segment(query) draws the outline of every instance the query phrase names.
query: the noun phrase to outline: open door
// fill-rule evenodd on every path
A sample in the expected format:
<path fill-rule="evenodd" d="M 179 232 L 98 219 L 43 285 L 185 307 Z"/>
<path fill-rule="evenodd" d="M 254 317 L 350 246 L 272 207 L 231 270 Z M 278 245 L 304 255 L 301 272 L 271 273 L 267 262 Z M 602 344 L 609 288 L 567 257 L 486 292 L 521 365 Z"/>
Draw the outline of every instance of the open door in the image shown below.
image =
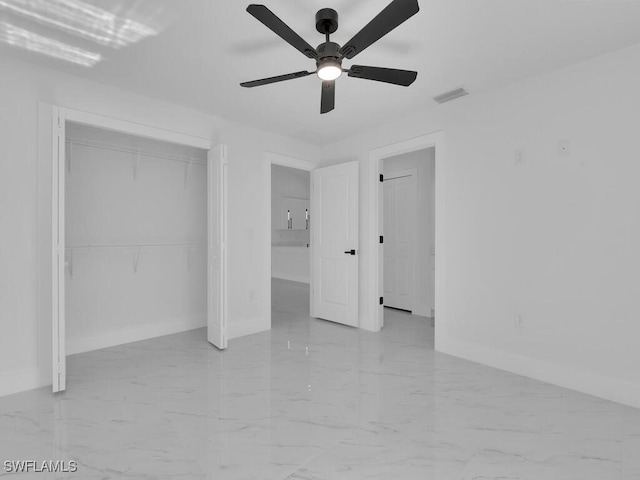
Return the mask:
<path fill-rule="evenodd" d="M 351 326 L 358 326 L 358 165 L 356 161 L 317 169 L 311 172 L 311 211 L 313 216 L 311 223 L 311 316 Z"/>
<path fill-rule="evenodd" d="M 226 206 L 227 172 L 226 145 L 219 145 L 208 152 L 207 172 L 208 220 L 208 257 L 207 324 L 207 337 L 209 342 L 219 349 L 227 349 L 227 329 L 226 282 Z"/>
<path fill-rule="evenodd" d="M 66 390 L 66 353 L 65 330 L 66 323 L 65 314 L 65 192 L 66 143 L 65 122 L 64 114 L 58 107 L 53 107 L 52 129 L 52 212 L 52 288 L 52 384 L 53 393 Z"/>
<path fill-rule="evenodd" d="M 413 294 L 414 282 L 417 276 L 413 269 L 419 266 L 414 264 L 414 250 L 416 241 L 415 234 L 417 226 L 416 203 L 416 177 L 412 171 L 395 172 L 390 175 L 385 174 L 383 186 L 383 209 L 384 257 L 383 270 L 384 306 L 409 311 L 413 311 Z"/>

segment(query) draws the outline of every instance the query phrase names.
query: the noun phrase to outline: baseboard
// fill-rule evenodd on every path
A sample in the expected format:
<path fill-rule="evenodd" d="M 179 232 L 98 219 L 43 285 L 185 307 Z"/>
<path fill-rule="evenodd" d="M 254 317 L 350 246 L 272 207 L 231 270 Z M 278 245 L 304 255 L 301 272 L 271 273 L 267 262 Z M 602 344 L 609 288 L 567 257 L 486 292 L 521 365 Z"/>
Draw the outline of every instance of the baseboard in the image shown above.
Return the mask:
<path fill-rule="evenodd" d="M 310 284 L 310 280 L 309 277 L 301 276 L 285 273 L 272 272 L 272 278 L 275 278 L 279 279 L 292 281 L 301 283 Z"/>
<path fill-rule="evenodd" d="M 129 327 L 115 331 L 109 332 L 102 332 L 97 335 L 85 337 L 73 338 L 67 340 L 67 355 L 72 355 L 115 346 L 182 332 L 206 326 L 206 317 L 194 317 L 190 318 L 175 319 L 157 323 Z"/>
<path fill-rule="evenodd" d="M 47 380 L 43 378 L 42 372 L 36 367 L 32 367 L 30 368 L 0 373 L 0 397 L 38 388 L 43 387 L 49 384 L 51 379 Z"/>
<path fill-rule="evenodd" d="M 417 316 L 426 317 L 430 317 L 430 309 L 425 305 L 415 305 L 412 311 L 412 314 Z"/>
<path fill-rule="evenodd" d="M 436 343 L 436 351 L 510 372 L 530 378 L 633 407 L 640 408 L 640 385 L 621 379 L 606 376 L 555 364 L 538 359 L 490 349 L 474 344 L 443 338 L 441 335 Z"/>
<path fill-rule="evenodd" d="M 265 318 L 256 318 L 252 319 L 235 319 L 229 322 L 228 335 L 228 339 L 234 339 L 261 332 L 271 330 L 270 322 Z"/>

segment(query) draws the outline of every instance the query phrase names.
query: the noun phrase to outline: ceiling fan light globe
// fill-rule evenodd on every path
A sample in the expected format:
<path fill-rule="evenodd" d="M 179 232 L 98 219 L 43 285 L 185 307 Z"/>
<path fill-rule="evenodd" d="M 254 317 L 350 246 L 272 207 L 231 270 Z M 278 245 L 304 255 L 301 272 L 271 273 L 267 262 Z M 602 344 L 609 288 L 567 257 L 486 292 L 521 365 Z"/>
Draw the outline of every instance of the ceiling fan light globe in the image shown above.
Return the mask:
<path fill-rule="evenodd" d="M 324 81 L 330 81 L 335 80 L 340 77 L 342 73 L 342 68 L 338 65 L 330 64 L 326 64 L 318 69 L 317 73 L 318 77 Z"/>

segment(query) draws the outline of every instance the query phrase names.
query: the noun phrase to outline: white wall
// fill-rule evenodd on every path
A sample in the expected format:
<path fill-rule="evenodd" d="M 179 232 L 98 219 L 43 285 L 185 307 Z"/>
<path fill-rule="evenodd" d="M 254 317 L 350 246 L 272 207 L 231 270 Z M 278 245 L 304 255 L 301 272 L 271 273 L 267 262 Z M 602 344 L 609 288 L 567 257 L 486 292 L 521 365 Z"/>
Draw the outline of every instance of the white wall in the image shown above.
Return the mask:
<path fill-rule="evenodd" d="M 205 326 L 207 305 L 206 242 L 207 208 L 206 151 L 72 124 L 67 124 L 66 135 L 72 141 L 67 144 L 66 207 L 66 242 L 67 246 L 66 293 L 66 320 L 67 354 L 78 353 Z M 166 247 L 104 248 L 108 245 L 159 245 L 172 245 Z M 146 155 L 144 152 L 159 152 L 174 159 Z M 126 151 L 115 151 L 111 145 L 122 145 Z M 94 248 L 74 247 L 94 244 Z M 143 152 L 138 160 L 136 150 Z M 109 148 L 96 148 L 98 144 Z"/>
<path fill-rule="evenodd" d="M 396 172 L 417 169 L 416 181 L 417 195 L 416 235 L 417 243 L 413 247 L 412 278 L 412 312 L 416 315 L 430 317 L 434 304 L 434 270 L 432 254 L 435 247 L 435 233 L 434 229 L 435 199 L 435 148 L 429 148 L 388 158 L 382 161 L 383 171 L 386 178 Z"/>
<path fill-rule="evenodd" d="M 637 127 L 640 123 L 640 46 L 600 57 L 494 91 L 473 95 L 389 124 L 325 149 L 327 164 L 356 158 L 361 160 L 361 235 L 368 231 L 368 154 L 371 149 L 443 129 L 446 137 L 446 195 L 445 204 L 447 252 L 444 302 L 437 305 L 436 346 L 438 350 L 640 407 L 640 351 L 637 347 L 640 329 L 635 308 L 640 288 L 636 273 L 640 267 L 638 205 L 640 201 Z M 0 394 L 48 383 L 50 372 L 50 319 L 48 315 L 48 191 L 51 176 L 46 161 L 38 161 L 38 148 L 46 160 L 46 125 L 38 124 L 38 102 L 59 104 L 219 141 L 229 145 L 229 255 L 230 321 L 233 336 L 269 328 L 265 281 L 268 264 L 264 248 L 271 236 L 260 207 L 270 200 L 264 185 L 265 151 L 318 161 L 317 149 L 293 140 L 233 124 L 203 114 L 3 58 L 0 73 Z M 372 253 L 361 247 L 360 288 L 365 293 L 370 276 L 367 259 Z M 572 147 L 570 156 L 558 155 L 558 141 L 569 139 Z M 524 164 L 514 166 L 515 150 L 524 151 Z M 371 309 L 360 303 L 361 322 Z M 39 144 L 38 127 L 45 135 Z"/>
<path fill-rule="evenodd" d="M 436 346 L 438 350 L 599 396 L 640 407 L 640 325 L 636 306 L 640 291 L 637 273 L 640 266 L 640 223 L 638 219 L 640 164 L 640 145 L 637 132 L 640 119 L 640 46 L 599 57 L 495 91 L 474 95 L 435 108 L 431 114 L 421 114 L 395 122 L 326 149 L 327 154 L 341 152 L 329 161 L 358 158 L 361 162 L 361 232 L 368 232 L 368 153 L 371 149 L 443 129 L 445 137 L 446 189 L 445 212 L 447 252 L 444 302 L 436 305 Z M 371 252 L 362 251 L 360 283 L 365 293 L 370 275 L 366 264 Z M 565 156 L 558 153 L 558 141 L 570 140 L 571 153 Z M 515 166 L 516 151 L 522 148 L 524 163 Z M 370 309 L 361 303 L 361 321 Z"/>
<path fill-rule="evenodd" d="M 270 231 L 264 227 L 261 206 L 270 200 L 263 181 L 266 151 L 317 161 L 320 153 L 312 146 L 283 137 L 227 122 L 215 117 L 121 90 L 3 57 L 0 66 L 0 395 L 48 384 L 51 376 L 50 259 L 50 198 L 51 190 L 49 109 L 40 103 L 59 105 L 209 139 L 228 145 L 229 167 L 229 297 L 229 324 L 231 338 L 270 328 L 266 288 L 263 279 L 269 263 L 262 255 L 264 242 L 270 242 Z"/>

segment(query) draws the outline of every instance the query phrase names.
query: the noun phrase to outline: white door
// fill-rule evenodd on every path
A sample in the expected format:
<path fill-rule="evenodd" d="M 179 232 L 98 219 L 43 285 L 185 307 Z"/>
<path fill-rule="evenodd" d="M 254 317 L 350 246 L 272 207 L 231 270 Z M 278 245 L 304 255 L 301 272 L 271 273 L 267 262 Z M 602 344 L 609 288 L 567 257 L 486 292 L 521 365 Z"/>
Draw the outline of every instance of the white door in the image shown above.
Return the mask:
<path fill-rule="evenodd" d="M 313 214 L 311 225 L 311 316 L 353 326 L 358 326 L 358 165 L 356 161 L 318 169 L 311 172 L 311 210 Z"/>
<path fill-rule="evenodd" d="M 383 199 L 384 204 L 383 217 L 384 247 L 384 306 L 412 311 L 413 274 L 414 263 L 413 254 L 413 241 L 416 224 L 416 176 L 407 172 L 398 173 L 385 176 L 383 186 Z"/>
<path fill-rule="evenodd" d="M 226 266 L 226 204 L 227 172 L 226 145 L 220 145 L 208 152 L 207 174 L 208 216 L 208 274 L 207 307 L 207 337 L 209 342 L 219 349 L 227 349 Z"/>

